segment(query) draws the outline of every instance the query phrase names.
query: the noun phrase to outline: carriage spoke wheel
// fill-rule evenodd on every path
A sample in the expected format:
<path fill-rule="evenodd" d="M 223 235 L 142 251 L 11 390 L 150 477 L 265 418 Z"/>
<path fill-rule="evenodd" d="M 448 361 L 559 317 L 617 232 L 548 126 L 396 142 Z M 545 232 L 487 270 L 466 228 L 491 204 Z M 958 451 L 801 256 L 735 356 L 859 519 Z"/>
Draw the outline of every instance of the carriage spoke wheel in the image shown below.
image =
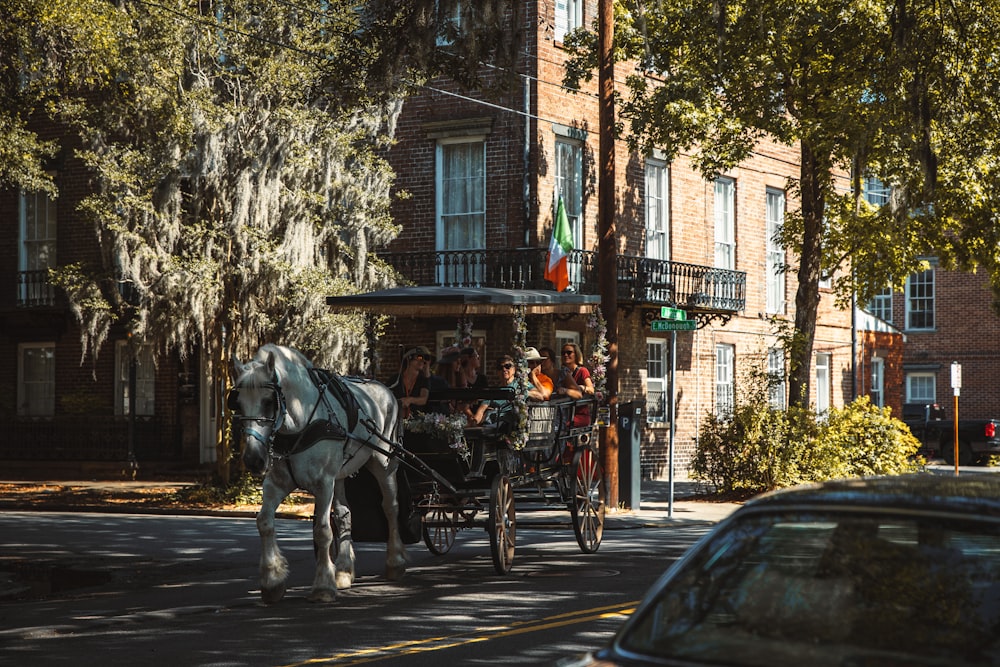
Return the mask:
<path fill-rule="evenodd" d="M 574 473 L 573 486 L 573 499 L 570 509 L 577 541 L 583 553 L 594 553 L 599 549 L 603 535 L 606 508 L 603 487 L 603 472 L 597 454 L 588 447 L 579 449 L 574 453 L 573 466 Z"/>
<path fill-rule="evenodd" d="M 497 475 L 492 481 L 490 494 L 489 521 L 487 527 L 491 542 L 491 552 L 495 571 L 499 574 L 506 574 L 510 571 L 514 557 L 515 545 L 515 508 L 513 491 L 509 478 L 504 475 Z"/>
<path fill-rule="evenodd" d="M 455 541 L 457 530 L 456 522 L 457 518 L 455 509 L 450 511 L 441 507 L 434 507 L 426 512 L 423 517 L 422 533 L 424 542 L 431 553 L 438 556 L 446 554 L 452 547 Z"/>

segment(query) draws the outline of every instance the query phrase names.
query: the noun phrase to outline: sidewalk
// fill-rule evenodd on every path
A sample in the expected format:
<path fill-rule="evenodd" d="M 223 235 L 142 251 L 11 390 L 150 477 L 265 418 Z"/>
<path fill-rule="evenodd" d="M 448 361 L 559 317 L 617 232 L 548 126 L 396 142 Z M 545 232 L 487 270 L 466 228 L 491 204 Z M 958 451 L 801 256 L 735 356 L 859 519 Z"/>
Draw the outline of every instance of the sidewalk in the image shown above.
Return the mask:
<path fill-rule="evenodd" d="M 255 517 L 257 506 L 229 507 L 189 507 L 172 503 L 158 504 L 149 500 L 151 491 L 165 495 L 195 484 L 189 481 L 126 481 L 74 480 L 70 481 L 0 481 L 0 511 L 69 511 L 231 516 Z M 708 488 L 699 482 L 682 479 L 674 482 L 672 505 L 670 501 L 670 483 L 662 480 L 643 480 L 640 487 L 640 507 L 636 509 L 609 509 L 606 516 L 606 530 L 666 526 L 676 523 L 702 522 L 715 523 L 725 518 L 739 507 L 738 503 L 711 501 L 706 495 Z M 312 503 L 293 506 L 285 503 L 278 514 L 285 518 L 310 518 L 312 510 Z M 545 520 L 564 521 L 569 518 L 564 508 L 554 508 L 534 515 Z"/>

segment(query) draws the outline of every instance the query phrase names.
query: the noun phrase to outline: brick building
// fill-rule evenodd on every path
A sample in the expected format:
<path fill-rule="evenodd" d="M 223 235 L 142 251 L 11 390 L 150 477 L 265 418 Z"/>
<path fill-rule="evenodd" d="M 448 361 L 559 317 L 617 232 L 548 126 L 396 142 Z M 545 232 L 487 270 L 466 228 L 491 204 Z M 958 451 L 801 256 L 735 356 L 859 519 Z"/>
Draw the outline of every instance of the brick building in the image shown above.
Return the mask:
<path fill-rule="evenodd" d="M 392 377 L 400 350 L 420 343 L 437 351 L 453 341 L 458 318 L 470 319 L 474 338 L 485 354 L 485 370 L 510 347 L 512 305 L 525 307 L 528 345 L 554 347 L 575 340 L 588 352 L 596 337 L 587 320 L 599 300 L 596 275 L 598 114 L 596 83 L 576 95 L 561 88 L 565 55 L 560 39 L 570 27 L 593 24 L 597 2 L 544 3 L 525 1 L 525 58 L 518 64 L 522 86 L 496 99 L 460 92 L 447 81 L 431 81 L 405 103 L 390 160 L 397 173 L 393 213 L 402 230 L 396 242 L 380 251 L 415 288 L 397 289 L 390 325 L 379 340 L 379 379 Z M 645 402 L 640 464 L 645 478 L 666 476 L 669 432 L 667 398 L 673 366 L 676 402 L 675 463 L 680 471 L 688 465 L 705 415 L 729 405 L 741 368 L 756 364 L 781 374 L 785 367 L 771 319 L 794 319 L 795 274 L 776 271 L 776 265 L 796 259 L 768 242 L 772 231 L 796 205 L 786 185 L 798 176 L 797 148 L 763 142 L 745 164 L 710 181 L 702 178 L 683 155 L 669 164 L 659 154 L 635 155 L 620 141 L 616 149 L 619 400 Z M 89 185 L 68 146 L 51 166 L 61 193 L 56 203 L 39 194 L 1 191 L 0 279 L 10 287 L 0 294 L 0 412 L 12 425 L 0 438 L 0 461 L 8 472 L 60 464 L 93 475 L 121 470 L 131 451 L 143 469 L 201 466 L 215 460 L 213 395 L 200 359 L 163 354 L 155 367 L 141 356 L 130 384 L 130 358 L 122 331 L 113 331 L 94 362 L 82 353 L 78 327 L 63 297 L 46 282 L 47 267 L 94 260 L 99 252 L 95 236 L 74 211 Z M 916 278 L 906 295 L 884 295 L 855 316 L 837 308 L 823 287 L 815 343 L 811 402 L 819 408 L 842 405 L 861 392 L 896 410 L 904 401 L 947 399 L 949 363 L 956 359 L 964 365 L 963 416 L 997 416 L 998 396 L 989 377 L 1000 349 L 984 279 L 934 270 Z M 563 198 L 575 239 L 570 268 L 571 290 L 557 294 L 542 276 L 558 195 Z M 672 335 L 650 330 L 662 306 L 683 308 L 700 328 L 676 333 L 676 359 L 670 360 Z M 780 386 L 771 393 L 776 404 L 786 402 Z M 932 301 L 932 324 L 927 321 L 929 287 Z"/>
<path fill-rule="evenodd" d="M 456 289 L 507 288 L 524 291 L 553 289 L 541 276 L 559 196 L 564 200 L 575 238 L 570 291 L 563 312 L 547 315 L 541 307 L 527 317 L 528 345 L 557 347 L 567 340 L 579 341 L 586 352 L 595 341 L 580 297 L 599 294 L 595 272 L 598 237 L 598 104 L 596 81 L 577 94 L 561 88 L 566 56 L 561 40 L 568 29 L 594 24 L 597 2 L 524 3 L 526 56 L 519 65 L 522 88 L 499 98 L 460 92 L 446 81 L 434 80 L 405 102 L 390 160 L 398 174 L 392 211 L 403 231 L 383 256 L 415 285 Z M 698 431 L 707 414 L 729 406 L 740 370 L 750 364 L 783 374 L 785 366 L 771 318 L 794 319 L 795 275 L 776 271 L 778 265 L 795 259 L 769 243 L 770 234 L 794 205 L 786 185 L 798 176 L 798 148 L 762 142 L 747 162 L 713 180 L 702 179 L 684 156 L 668 164 L 659 153 L 636 155 L 621 140 L 616 147 L 616 205 L 620 402 L 644 401 L 645 423 L 641 446 L 642 476 L 665 477 L 668 464 L 667 390 L 670 379 L 672 334 L 651 332 L 650 322 L 664 306 L 681 308 L 698 321 L 699 329 L 676 333 L 676 396 L 675 467 L 685 469 L 694 451 Z M 453 340 L 457 314 L 470 318 L 490 369 L 495 357 L 508 351 L 512 337 L 509 311 L 494 303 L 492 310 L 466 301 L 462 308 L 443 308 L 452 293 L 428 291 L 384 296 L 381 305 L 396 318 L 381 342 L 380 379 L 390 379 L 397 370 L 395 360 L 403 349 L 419 344 L 438 350 Z M 845 404 L 858 392 L 851 313 L 837 309 L 824 289 L 817 327 L 812 401 L 819 409 Z M 508 277 L 516 271 L 493 271 L 505 262 L 521 269 L 518 281 L 500 284 L 494 276 Z M 871 334 L 898 353 L 891 330 Z M 776 388 L 771 399 L 784 404 L 784 389 Z M 620 64 L 616 77 L 621 81 L 630 68 Z M 439 303 L 420 303 L 417 293 Z"/>

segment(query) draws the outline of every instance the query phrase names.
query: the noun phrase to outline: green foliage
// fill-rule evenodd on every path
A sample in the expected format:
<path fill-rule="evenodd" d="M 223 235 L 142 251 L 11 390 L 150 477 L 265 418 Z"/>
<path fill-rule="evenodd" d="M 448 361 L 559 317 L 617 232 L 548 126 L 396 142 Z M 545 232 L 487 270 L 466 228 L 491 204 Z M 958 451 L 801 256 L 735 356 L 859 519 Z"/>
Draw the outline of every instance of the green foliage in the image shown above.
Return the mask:
<path fill-rule="evenodd" d="M 175 494 L 178 501 L 208 505 L 240 504 L 251 505 L 259 505 L 262 501 L 262 490 L 260 481 L 248 473 L 244 473 L 228 484 L 205 484 L 179 489 Z"/>
<path fill-rule="evenodd" d="M 713 484 L 719 492 L 748 495 L 805 482 L 817 482 L 836 478 L 900 474 L 918 470 L 925 462 L 916 455 L 920 445 L 903 422 L 892 417 L 889 408 L 880 409 L 872 405 L 868 397 L 861 397 L 843 408 L 831 410 L 824 418 L 818 418 L 812 410 L 793 406 L 786 410 L 775 410 L 761 394 L 761 388 L 768 385 L 757 382 L 751 396 L 740 396 L 731 415 L 722 419 L 710 413 L 702 426 L 692 468 L 695 477 Z"/>

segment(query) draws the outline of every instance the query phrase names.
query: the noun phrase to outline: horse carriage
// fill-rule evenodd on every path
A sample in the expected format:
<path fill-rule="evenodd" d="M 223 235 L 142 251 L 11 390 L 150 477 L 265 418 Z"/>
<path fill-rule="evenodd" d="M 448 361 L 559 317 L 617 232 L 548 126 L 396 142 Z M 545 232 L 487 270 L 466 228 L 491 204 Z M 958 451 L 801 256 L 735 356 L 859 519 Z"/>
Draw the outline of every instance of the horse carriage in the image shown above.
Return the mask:
<path fill-rule="evenodd" d="M 310 600 L 334 600 L 337 590 L 351 587 L 354 576 L 352 513 L 380 504 L 384 517 L 383 534 L 386 545 L 386 577 L 396 579 L 405 571 L 405 543 L 422 539 L 431 552 L 440 556 L 450 550 L 460 529 L 486 528 L 495 572 L 506 575 L 513 564 L 517 526 L 516 502 L 530 496 L 544 507 L 561 506 L 568 510 L 578 544 L 584 553 L 597 552 L 603 536 L 605 510 L 602 472 L 593 424 L 574 425 L 574 417 L 581 409 L 597 415 L 594 399 L 530 403 L 510 389 L 445 390 L 430 397 L 432 401 L 487 400 L 511 406 L 520 415 L 513 426 L 504 422 L 474 427 L 419 428 L 413 420 L 405 430 L 396 399 L 386 386 L 372 379 L 338 376 L 316 368 L 296 350 L 271 344 L 263 346 L 247 364 L 234 359 L 234 388 L 228 404 L 240 428 L 244 462 L 250 471 L 264 474 L 262 506 L 256 520 L 263 544 L 260 564 L 261 594 L 266 603 L 283 598 L 288 564 L 275 543 L 274 516 L 283 499 L 299 487 L 314 495 L 313 539 L 317 562 Z M 351 501 L 349 481 L 369 475 L 373 479 L 367 490 Z M 443 299 L 428 298 L 412 287 L 408 296 L 439 310 Z M 464 311 L 470 297 L 465 289 L 455 295 Z M 408 540 L 406 534 L 416 519 L 420 536 Z M 404 303 L 402 307 L 412 316 L 422 307 Z M 570 304 L 578 313 L 593 305 L 583 302 Z M 346 307 L 373 305 L 362 301 L 344 301 Z M 361 533 L 370 522 L 359 523 L 353 522 Z"/>
<path fill-rule="evenodd" d="M 526 403 L 526 436 L 520 448 L 512 445 L 515 440 L 503 423 L 464 428 L 460 433 L 422 429 L 404 433 L 403 448 L 435 473 L 430 475 L 416 466 L 403 471 L 421 520 L 423 542 L 436 556 L 449 552 L 460 529 L 485 528 L 489 536 L 492 559 L 497 574 L 509 573 L 514 559 L 517 524 L 516 500 L 523 500 L 543 509 L 561 505 L 569 511 L 578 545 L 584 553 L 596 553 L 602 541 L 605 516 L 602 472 L 592 423 L 574 427 L 574 414 L 585 409 L 596 415 L 596 404 L 592 399 Z M 505 389 L 445 390 L 433 394 L 433 400 L 493 400 L 517 405 L 513 390 Z"/>

